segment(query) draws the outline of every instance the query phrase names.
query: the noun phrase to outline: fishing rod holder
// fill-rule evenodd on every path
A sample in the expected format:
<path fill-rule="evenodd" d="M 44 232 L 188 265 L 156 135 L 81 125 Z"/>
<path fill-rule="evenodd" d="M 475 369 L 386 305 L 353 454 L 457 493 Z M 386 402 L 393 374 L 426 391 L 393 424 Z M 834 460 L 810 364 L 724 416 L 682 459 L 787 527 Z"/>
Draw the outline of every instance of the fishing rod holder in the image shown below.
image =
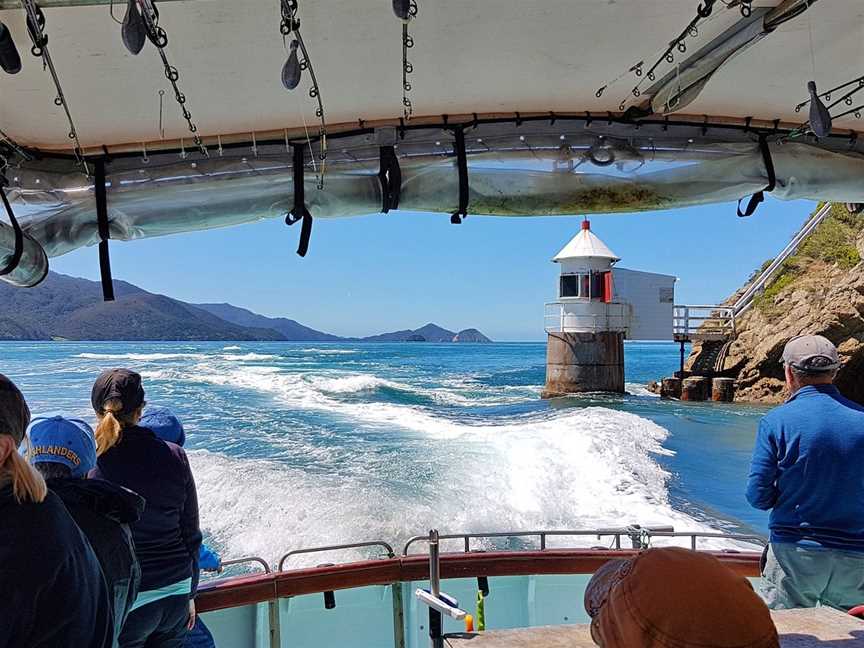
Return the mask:
<path fill-rule="evenodd" d="M 429 607 L 429 634 L 432 648 L 442 648 L 444 644 L 443 639 L 443 622 L 442 615 L 446 615 L 455 620 L 461 620 L 465 618 L 466 612 L 458 607 L 458 602 L 452 597 L 440 591 L 440 558 L 439 535 L 438 531 L 434 529 L 429 532 L 428 540 L 429 548 L 429 574 L 430 590 L 419 588 L 415 591 L 415 596 L 419 602 Z"/>

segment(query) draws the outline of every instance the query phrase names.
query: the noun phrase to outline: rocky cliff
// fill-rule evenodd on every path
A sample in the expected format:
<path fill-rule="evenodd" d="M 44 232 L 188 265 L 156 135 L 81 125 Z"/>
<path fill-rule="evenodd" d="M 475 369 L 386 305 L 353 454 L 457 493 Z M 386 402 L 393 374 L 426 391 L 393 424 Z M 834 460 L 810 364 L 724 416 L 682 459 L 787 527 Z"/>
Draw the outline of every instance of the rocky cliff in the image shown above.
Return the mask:
<path fill-rule="evenodd" d="M 843 205 L 835 205 L 830 216 L 812 233 L 774 275 L 752 307 L 736 320 L 738 335 L 730 347 L 723 366 L 724 372 L 736 376 L 736 401 L 779 403 L 784 399 L 783 371 L 780 361 L 783 348 L 789 338 L 802 334 L 820 334 L 830 339 L 838 346 L 843 362 L 836 384 L 847 397 L 864 403 L 864 247 L 864 214 L 851 214 Z M 700 351 L 695 344 L 690 363 Z M 738 296 L 734 295 L 726 302 L 732 304 Z"/>

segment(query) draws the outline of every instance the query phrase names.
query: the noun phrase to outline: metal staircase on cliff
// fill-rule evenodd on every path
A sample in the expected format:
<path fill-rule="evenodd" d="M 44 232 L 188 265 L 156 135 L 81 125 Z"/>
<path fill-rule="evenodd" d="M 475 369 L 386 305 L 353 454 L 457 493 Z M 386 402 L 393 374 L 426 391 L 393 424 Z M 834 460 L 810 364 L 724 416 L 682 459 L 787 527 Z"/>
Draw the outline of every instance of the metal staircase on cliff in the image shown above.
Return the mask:
<path fill-rule="evenodd" d="M 736 335 L 736 318 L 743 314 L 753 305 L 755 297 L 762 292 L 775 273 L 788 258 L 794 254 L 803 242 L 831 213 L 831 203 L 825 203 L 817 211 L 799 230 L 784 248 L 749 285 L 741 296 L 730 306 L 690 306 L 682 305 L 674 307 L 673 324 L 674 339 L 681 344 L 681 375 L 684 375 L 684 344 L 688 342 L 700 342 L 699 352 L 691 364 L 690 373 L 699 376 L 713 376 L 722 372 L 725 360 L 732 342 Z"/>
<path fill-rule="evenodd" d="M 723 370 L 723 366 L 730 347 L 732 343 L 731 339 L 729 340 L 707 340 L 702 342 L 699 353 L 691 364 L 690 372 L 695 375 L 710 376 L 720 374 Z"/>
<path fill-rule="evenodd" d="M 775 272 L 783 263 L 788 258 L 793 255 L 801 244 L 831 213 L 832 203 L 825 203 L 820 208 L 799 230 L 787 245 L 750 285 L 744 293 L 733 305 L 733 312 L 735 316 L 741 315 L 751 307 L 756 296 L 760 294 Z"/>

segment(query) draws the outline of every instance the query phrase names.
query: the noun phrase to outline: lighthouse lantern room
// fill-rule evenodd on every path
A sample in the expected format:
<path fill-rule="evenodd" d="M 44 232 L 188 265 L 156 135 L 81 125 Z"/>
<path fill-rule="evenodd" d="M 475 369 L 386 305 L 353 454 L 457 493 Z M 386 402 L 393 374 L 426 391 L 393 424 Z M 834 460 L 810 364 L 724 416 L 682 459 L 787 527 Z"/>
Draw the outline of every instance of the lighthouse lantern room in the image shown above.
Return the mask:
<path fill-rule="evenodd" d="M 582 224 L 580 232 L 552 259 L 561 266 L 556 301 L 546 305 L 547 357 L 547 372 L 544 398 L 591 391 L 624 392 L 624 339 L 655 340 L 672 340 L 675 276 L 629 270 L 615 267 L 620 258 L 591 231 L 590 222 L 586 219 Z"/>

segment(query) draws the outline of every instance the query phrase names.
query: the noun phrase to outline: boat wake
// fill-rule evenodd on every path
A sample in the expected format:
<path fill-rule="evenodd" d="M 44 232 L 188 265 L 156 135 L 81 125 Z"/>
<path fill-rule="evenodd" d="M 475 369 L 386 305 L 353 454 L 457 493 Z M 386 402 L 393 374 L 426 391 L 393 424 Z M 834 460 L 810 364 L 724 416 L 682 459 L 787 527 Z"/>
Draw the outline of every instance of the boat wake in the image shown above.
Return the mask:
<path fill-rule="evenodd" d="M 663 447 L 668 431 L 644 417 L 603 407 L 574 408 L 500 417 L 465 417 L 421 401 L 420 396 L 437 391 L 370 375 L 288 370 L 275 366 L 247 364 L 216 367 L 202 364 L 185 373 L 199 382 L 244 391 L 269 402 L 270 416 L 257 418 L 253 429 L 228 430 L 232 445 L 267 444 L 251 456 L 208 450 L 189 452 L 199 489 L 203 527 L 227 556 L 260 555 L 271 560 L 292 549 L 373 539 L 400 542 L 435 525 L 444 533 L 558 528 L 579 529 L 618 527 L 636 523 L 646 526 L 673 525 L 677 530 L 710 531 L 715 529 L 670 505 L 668 490 L 669 475 L 656 459 L 671 452 Z M 293 430 L 278 419 L 278 413 L 296 417 L 303 412 L 321 420 Z M 417 402 L 387 401 L 388 390 L 415 393 Z M 566 545 L 597 545 L 597 539 L 558 539 Z M 183 377 L 169 370 L 158 378 L 175 382 Z"/>

